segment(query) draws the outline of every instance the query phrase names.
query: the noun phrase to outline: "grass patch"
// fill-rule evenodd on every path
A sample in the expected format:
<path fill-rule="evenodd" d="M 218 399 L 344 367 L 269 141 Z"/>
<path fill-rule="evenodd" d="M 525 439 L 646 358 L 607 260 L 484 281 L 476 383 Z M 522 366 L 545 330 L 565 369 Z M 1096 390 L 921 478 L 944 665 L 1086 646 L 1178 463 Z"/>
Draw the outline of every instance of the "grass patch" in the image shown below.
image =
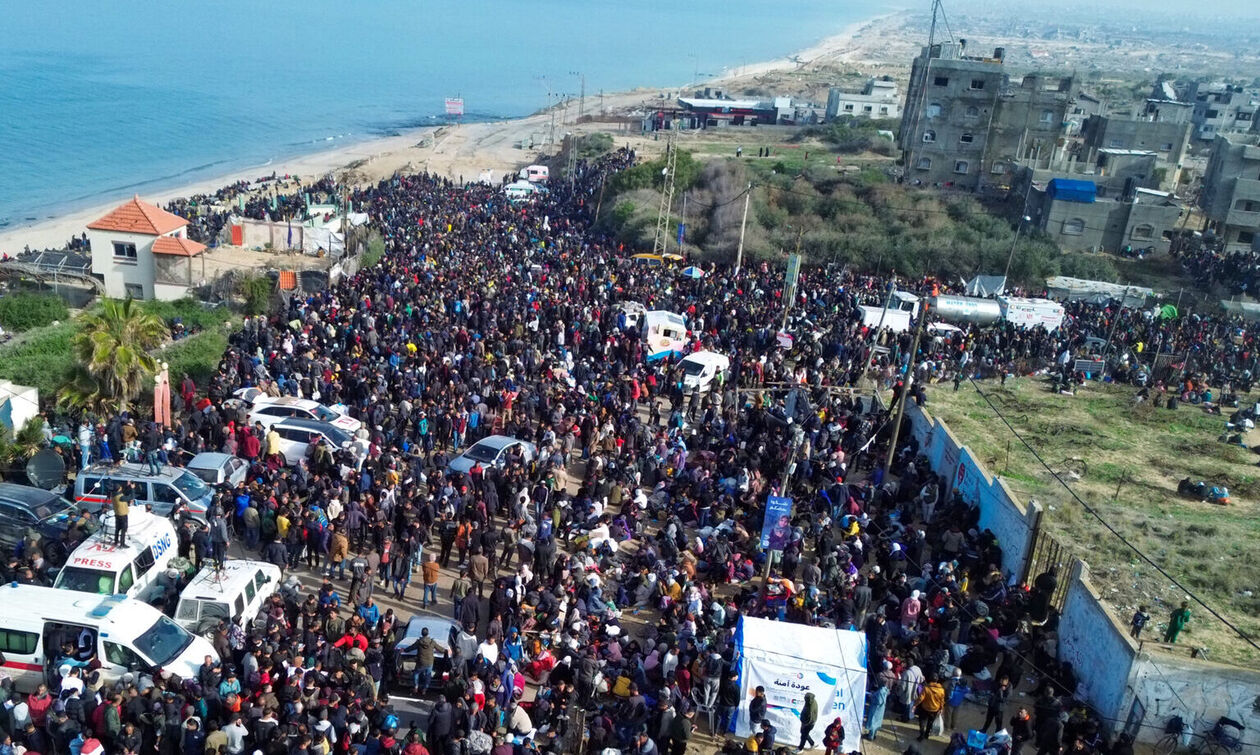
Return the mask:
<path fill-rule="evenodd" d="M 1090 383 L 1075 396 L 1054 395 L 1041 379 L 1008 380 L 1006 387 L 981 385 L 1002 413 L 1058 474 L 1075 473 L 1080 479 L 1067 478 L 1075 492 L 1144 553 L 1250 635 L 1260 635 L 1260 617 L 1255 610 L 1256 599 L 1243 595 L 1260 584 L 1260 458 L 1250 450 L 1218 441 L 1225 419 L 1184 404 L 1176 412 L 1132 404 L 1133 388 Z M 948 424 L 957 438 L 998 471 L 1011 489 L 1025 500 L 1035 498 L 1045 506 L 1045 523 L 1064 546 L 1090 565 L 1093 582 L 1123 620 L 1140 604 L 1150 607 L 1158 635 L 1170 611 L 1185 595 L 1127 548 L 1081 507 L 1013 436 L 975 390 L 932 390 L 928 410 Z M 1212 660 L 1260 667 L 1260 654 L 1201 610 L 1196 612 L 1184 642 L 1210 648 Z M 1177 492 L 1177 483 L 1185 477 L 1228 486 L 1232 504 L 1223 507 L 1182 498 Z M 1260 432 L 1245 439 L 1249 446 L 1260 445 Z"/>
<path fill-rule="evenodd" d="M 69 321 L 30 330 L 0 348 L 0 376 L 21 385 L 33 386 L 39 389 L 42 401 L 54 399 L 73 363 L 71 351 L 71 338 L 77 329 L 77 325 Z"/>

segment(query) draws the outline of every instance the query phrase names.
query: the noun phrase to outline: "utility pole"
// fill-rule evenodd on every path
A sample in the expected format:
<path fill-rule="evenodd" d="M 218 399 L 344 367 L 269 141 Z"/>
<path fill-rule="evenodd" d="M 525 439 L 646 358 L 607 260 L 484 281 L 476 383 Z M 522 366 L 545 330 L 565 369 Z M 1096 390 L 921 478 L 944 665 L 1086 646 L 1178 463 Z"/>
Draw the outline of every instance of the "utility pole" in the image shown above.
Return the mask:
<path fill-rule="evenodd" d="M 1112 340 L 1125 305 L 1129 288 L 1127 283 L 1116 311 L 1111 328 L 1110 328 L 1102 356 L 1104 362 L 1103 371 L 1104 375 L 1109 374 L 1107 363 Z"/>
<path fill-rule="evenodd" d="M 584 72 L 570 71 L 570 75 L 579 77 L 580 83 L 579 109 L 578 114 L 578 120 L 580 120 L 584 114 L 585 81 Z"/>
<path fill-rule="evenodd" d="M 784 303 L 784 309 L 783 318 L 780 331 L 786 332 L 788 317 L 794 302 L 797 285 L 796 280 L 790 279 L 792 272 L 792 262 L 789 260 L 789 280 L 785 280 Z M 796 264 L 795 268 L 797 277 L 799 276 L 800 260 L 800 252 L 803 234 L 803 229 L 798 227 L 798 235 L 795 250 Z"/>
<path fill-rule="evenodd" d="M 734 275 L 738 275 L 741 268 L 747 217 L 752 185 L 749 181 L 745 193 L 745 199 L 742 216 L 740 233 L 737 250 L 737 256 L 734 269 Z"/>
<path fill-rule="evenodd" d="M 910 358 L 897 408 L 896 419 L 893 425 L 892 437 L 884 469 L 886 478 L 889 472 L 893 461 L 895 457 L 900 428 L 906 403 L 910 398 L 910 390 L 913 383 L 914 371 L 916 366 L 918 347 L 927 317 L 925 302 L 921 301 L 919 306 L 918 319 L 915 336 L 913 340 Z"/>
<path fill-rule="evenodd" d="M 896 290 L 895 277 L 895 270 L 892 270 L 892 280 L 889 284 L 889 289 L 887 298 L 881 313 L 880 319 L 875 332 L 876 339 L 883 327 L 887 312 L 890 308 Z M 859 378 L 859 380 L 868 373 L 872 365 L 875 353 L 875 343 L 873 340 L 870 353 L 869 353 L 867 362 Z"/>
<path fill-rule="evenodd" d="M 908 144 L 910 148 L 904 168 L 907 177 L 914 168 L 916 150 L 922 143 L 922 138 L 919 132 L 920 124 L 927 101 L 927 81 L 929 80 L 932 57 L 932 49 L 935 43 L 935 36 L 938 12 L 940 11 L 941 0 L 932 0 L 932 17 L 930 25 L 928 43 L 919 90 L 918 104 L 915 108 L 912 123 L 912 127 L 908 135 Z"/>
<path fill-rule="evenodd" d="M 1031 220 L 1027 213 L 1027 209 L 1029 197 L 1032 185 L 1032 180 L 1030 175 L 1028 186 L 1026 188 L 1022 209 L 1006 264 L 1003 277 L 1003 291 L 1006 291 L 1009 272 L 1018 240 L 1024 223 Z"/>

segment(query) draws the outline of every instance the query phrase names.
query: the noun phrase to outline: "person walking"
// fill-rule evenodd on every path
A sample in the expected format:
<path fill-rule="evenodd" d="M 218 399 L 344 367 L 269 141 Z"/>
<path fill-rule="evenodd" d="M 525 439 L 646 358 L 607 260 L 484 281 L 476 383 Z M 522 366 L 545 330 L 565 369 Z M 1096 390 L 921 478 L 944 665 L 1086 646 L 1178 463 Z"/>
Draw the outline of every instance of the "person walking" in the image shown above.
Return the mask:
<path fill-rule="evenodd" d="M 945 698 L 944 686 L 933 676 L 924 684 L 922 692 L 918 695 L 915 708 L 919 726 L 919 742 L 928 739 L 934 722 L 941 713 L 944 706 Z"/>
<path fill-rule="evenodd" d="M 1164 638 L 1164 642 L 1169 643 L 1176 643 L 1178 635 L 1184 630 L 1191 617 L 1191 613 L 1187 601 L 1183 601 L 1178 608 L 1171 612 L 1168 626 Z"/>
<path fill-rule="evenodd" d="M 1011 692 L 1011 684 L 1009 678 L 1001 677 L 996 688 L 991 691 L 987 703 L 985 720 L 979 731 L 986 732 L 992 723 L 995 732 L 1001 729 L 1003 725 L 1005 707 L 1010 698 Z"/>
<path fill-rule="evenodd" d="M 1130 636 L 1136 640 L 1140 639 L 1140 634 L 1148 623 L 1150 619 L 1150 615 L 1146 606 L 1140 606 L 1131 619 Z"/>
<path fill-rule="evenodd" d="M 817 745 L 812 737 L 812 731 L 818 719 L 818 705 L 813 692 L 805 692 L 804 702 L 800 717 L 800 726 L 801 734 L 797 752 L 805 750 L 807 741 L 811 749 Z"/>
<path fill-rule="evenodd" d="M 431 602 L 435 607 L 438 602 L 437 592 L 440 569 L 437 554 L 430 553 L 422 567 L 422 574 L 424 582 L 422 601 L 422 607 L 427 609 Z"/>

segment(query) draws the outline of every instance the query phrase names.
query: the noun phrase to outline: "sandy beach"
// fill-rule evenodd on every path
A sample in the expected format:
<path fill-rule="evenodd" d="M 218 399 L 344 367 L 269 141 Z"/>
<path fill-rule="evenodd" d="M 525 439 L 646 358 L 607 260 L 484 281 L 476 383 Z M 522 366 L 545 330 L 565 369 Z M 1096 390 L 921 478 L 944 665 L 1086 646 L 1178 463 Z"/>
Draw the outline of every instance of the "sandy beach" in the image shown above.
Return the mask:
<path fill-rule="evenodd" d="M 425 127 L 286 160 L 273 165 L 235 172 L 156 192 L 146 192 L 142 198 L 159 206 L 174 198 L 209 193 L 237 181 L 252 180 L 271 173 L 313 179 L 333 171 L 350 183 L 374 182 L 399 172 L 428 171 L 455 179 L 472 180 L 488 172 L 494 181 L 556 148 L 546 143 L 553 122 L 550 109 L 522 118 L 490 122 Z M 886 48 L 881 40 L 894 31 L 904 13 L 891 13 L 858 22 L 794 55 L 728 70 L 726 75 L 701 82 L 705 86 L 729 87 L 759 83 L 769 74 L 799 70 L 806 67 L 842 63 L 879 62 L 879 51 Z M 61 248 L 70 237 L 82 233 L 86 225 L 129 198 L 121 195 L 95 205 L 50 218 L 15 224 L 0 230 L 0 253 L 16 254 L 28 246 L 33 249 Z M 643 109 L 664 97 L 677 97 L 680 86 L 640 89 L 599 97 L 587 96 L 586 113 L 618 114 Z M 573 101 L 555 107 L 555 137 L 557 144 L 565 132 L 614 131 L 622 126 L 599 122 L 577 125 L 578 104 Z M 625 134 L 638 134 L 637 127 Z"/>

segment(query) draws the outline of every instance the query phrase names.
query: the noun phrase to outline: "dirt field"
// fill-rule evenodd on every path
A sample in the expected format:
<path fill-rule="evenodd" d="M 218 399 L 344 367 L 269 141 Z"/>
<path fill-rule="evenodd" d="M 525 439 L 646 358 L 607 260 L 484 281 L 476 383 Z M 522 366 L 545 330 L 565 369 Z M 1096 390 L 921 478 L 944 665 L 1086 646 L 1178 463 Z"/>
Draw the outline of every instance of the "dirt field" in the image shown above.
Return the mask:
<path fill-rule="evenodd" d="M 1056 395 L 1040 378 L 1009 379 L 1005 389 L 990 381 L 981 385 L 1001 413 L 1075 491 L 1119 532 L 1225 617 L 1252 636 L 1260 636 L 1260 521 L 1260 473 L 1252 450 L 1218 441 L 1227 419 L 1184 404 L 1176 410 L 1134 404 L 1132 388 L 1091 383 L 1074 396 Z M 1043 503 L 1048 523 L 1061 542 L 1090 565 L 1093 579 L 1120 619 L 1126 622 L 1138 605 L 1146 605 L 1153 618 L 1149 638 L 1162 637 L 1169 613 L 1186 596 L 1109 533 L 1066 492 L 1007 428 L 975 389 L 965 385 L 957 392 L 942 384 L 929 391 L 928 411 L 944 420 L 995 476 L 1001 476 L 1018 495 Z M 1172 653 L 1185 654 L 1195 647 L 1208 647 L 1211 660 L 1260 666 L 1260 653 L 1200 608 L 1194 606 L 1193 619 Z M 1232 499 L 1225 507 L 1178 496 L 1178 481 L 1186 477 L 1228 487 Z"/>

